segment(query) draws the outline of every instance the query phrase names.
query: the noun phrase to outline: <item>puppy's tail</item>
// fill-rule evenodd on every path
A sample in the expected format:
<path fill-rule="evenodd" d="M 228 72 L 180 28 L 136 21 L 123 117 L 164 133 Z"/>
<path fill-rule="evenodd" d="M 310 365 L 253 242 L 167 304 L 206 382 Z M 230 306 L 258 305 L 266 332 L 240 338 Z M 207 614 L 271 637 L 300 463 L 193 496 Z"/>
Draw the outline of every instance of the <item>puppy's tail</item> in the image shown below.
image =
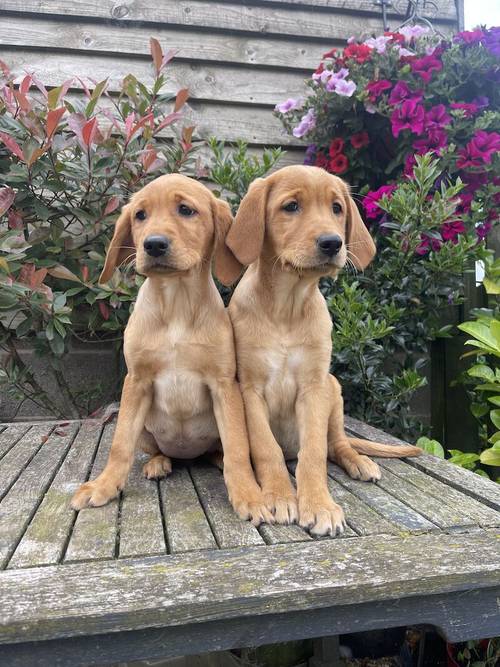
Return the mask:
<path fill-rule="evenodd" d="M 375 443 L 367 440 L 356 438 L 348 437 L 348 440 L 353 449 L 359 453 L 371 456 L 376 456 L 386 458 L 413 457 L 418 456 L 424 452 L 421 448 L 411 445 L 387 445 L 379 443 Z"/>

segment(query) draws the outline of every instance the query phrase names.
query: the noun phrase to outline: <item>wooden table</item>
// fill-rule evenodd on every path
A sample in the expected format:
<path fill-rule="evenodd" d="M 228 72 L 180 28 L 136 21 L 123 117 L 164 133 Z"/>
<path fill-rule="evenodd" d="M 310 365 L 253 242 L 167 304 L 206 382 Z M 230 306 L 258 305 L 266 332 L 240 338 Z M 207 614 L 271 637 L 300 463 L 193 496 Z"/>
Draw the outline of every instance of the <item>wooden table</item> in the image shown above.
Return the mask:
<path fill-rule="evenodd" d="M 68 501 L 79 484 L 103 469 L 115 425 L 88 421 L 81 422 L 2 425 L 0 444 L 0 665 L 14 667 L 104 664 L 129 660 L 188 654 L 417 623 L 435 625 L 451 642 L 500 634 L 500 485 L 428 455 L 408 460 L 380 460 L 384 474 L 378 485 L 354 481 L 333 464 L 329 466 L 329 483 L 334 497 L 344 507 L 349 527 L 341 538 L 313 539 L 299 527 L 253 526 L 236 518 L 229 506 L 220 470 L 205 463 L 178 467 L 169 478 L 158 483 L 144 480 L 139 459 L 121 499 L 101 508 L 72 512 Z M 352 433 L 390 443 L 398 441 L 352 419 L 347 422 Z"/>

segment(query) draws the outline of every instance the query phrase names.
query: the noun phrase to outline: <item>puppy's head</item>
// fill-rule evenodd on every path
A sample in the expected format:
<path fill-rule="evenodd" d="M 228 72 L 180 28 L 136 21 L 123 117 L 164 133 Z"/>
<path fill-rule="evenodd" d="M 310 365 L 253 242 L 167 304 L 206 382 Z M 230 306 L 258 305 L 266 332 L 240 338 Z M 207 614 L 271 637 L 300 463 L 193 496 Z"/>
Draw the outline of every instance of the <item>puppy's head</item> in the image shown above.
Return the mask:
<path fill-rule="evenodd" d="M 99 282 L 106 282 L 112 275 L 116 267 L 135 255 L 137 272 L 150 277 L 157 275 L 182 275 L 200 269 L 204 263 L 210 262 L 215 249 L 215 272 L 222 282 L 231 282 L 234 271 L 240 268 L 224 241 L 232 221 L 230 209 L 226 203 L 215 198 L 208 188 L 192 179 L 176 173 L 159 177 L 134 194 L 116 222 L 114 235 L 108 250 L 104 267 Z"/>
<path fill-rule="evenodd" d="M 273 263 L 277 262 L 284 271 L 323 275 L 336 275 L 349 259 L 359 269 L 363 269 L 372 261 L 376 251 L 374 243 L 362 220 L 346 184 L 340 179 L 317 167 L 292 166 L 283 168 L 265 179 L 256 179 L 242 201 L 235 220 L 226 238 L 226 243 L 240 263 L 247 265 L 255 261 L 263 252 Z"/>

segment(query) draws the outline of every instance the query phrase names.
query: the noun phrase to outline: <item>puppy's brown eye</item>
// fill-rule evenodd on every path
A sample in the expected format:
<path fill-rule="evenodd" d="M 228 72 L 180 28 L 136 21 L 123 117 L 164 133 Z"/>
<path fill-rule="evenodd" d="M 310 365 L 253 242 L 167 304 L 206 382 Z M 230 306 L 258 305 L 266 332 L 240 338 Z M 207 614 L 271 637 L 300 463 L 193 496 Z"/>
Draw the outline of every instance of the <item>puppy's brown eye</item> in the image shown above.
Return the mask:
<path fill-rule="evenodd" d="M 337 215 L 342 213 L 342 207 L 339 203 L 335 202 L 332 206 L 333 213 Z"/>
<path fill-rule="evenodd" d="M 145 211 L 144 210 L 140 210 L 136 212 L 135 217 L 136 219 L 140 221 L 144 221 L 145 220 L 147 216 Z"/>
<path fill-rule="evenodd" d="M 284 206 L 283 205 L 283 210 L 291 213 L 296 212 L 299 210 L 299 206 L 297 202 L 295 201 L 291 201 L 293 202 L 290 202 Z"/>
<path fill-rule="evenodd" d="M 180 204 L 178 208 L 178 212 L 181 216 L 186 217 L 192 217 L 196 212 L 195 210 L 186 205 L 182 204 Z"/>

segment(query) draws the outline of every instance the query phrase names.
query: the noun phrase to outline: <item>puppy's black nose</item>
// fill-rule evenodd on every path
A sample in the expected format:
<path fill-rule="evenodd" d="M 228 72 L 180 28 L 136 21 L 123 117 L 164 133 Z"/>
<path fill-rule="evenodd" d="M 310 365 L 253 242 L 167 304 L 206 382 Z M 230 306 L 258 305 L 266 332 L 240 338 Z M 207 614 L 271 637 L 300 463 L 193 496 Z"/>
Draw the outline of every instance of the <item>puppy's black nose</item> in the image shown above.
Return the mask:
<path fill-rule="evenodd" d="M 170 243 L 168 238 L 162 235 L 152 235 L 145 238 L 143 245 L 145 250 L 147 254 L 153 257 L 159 257 L 167 254 L 169 247 Z"/>
<path fill-rule="evenodd" d="M 322 235 L 318 237 L 316 242 L 318 247 L 321 252 L 329 257 L 332 257 L 338 253 L 342 246 L 343 242 L 339 235 Z"/>

